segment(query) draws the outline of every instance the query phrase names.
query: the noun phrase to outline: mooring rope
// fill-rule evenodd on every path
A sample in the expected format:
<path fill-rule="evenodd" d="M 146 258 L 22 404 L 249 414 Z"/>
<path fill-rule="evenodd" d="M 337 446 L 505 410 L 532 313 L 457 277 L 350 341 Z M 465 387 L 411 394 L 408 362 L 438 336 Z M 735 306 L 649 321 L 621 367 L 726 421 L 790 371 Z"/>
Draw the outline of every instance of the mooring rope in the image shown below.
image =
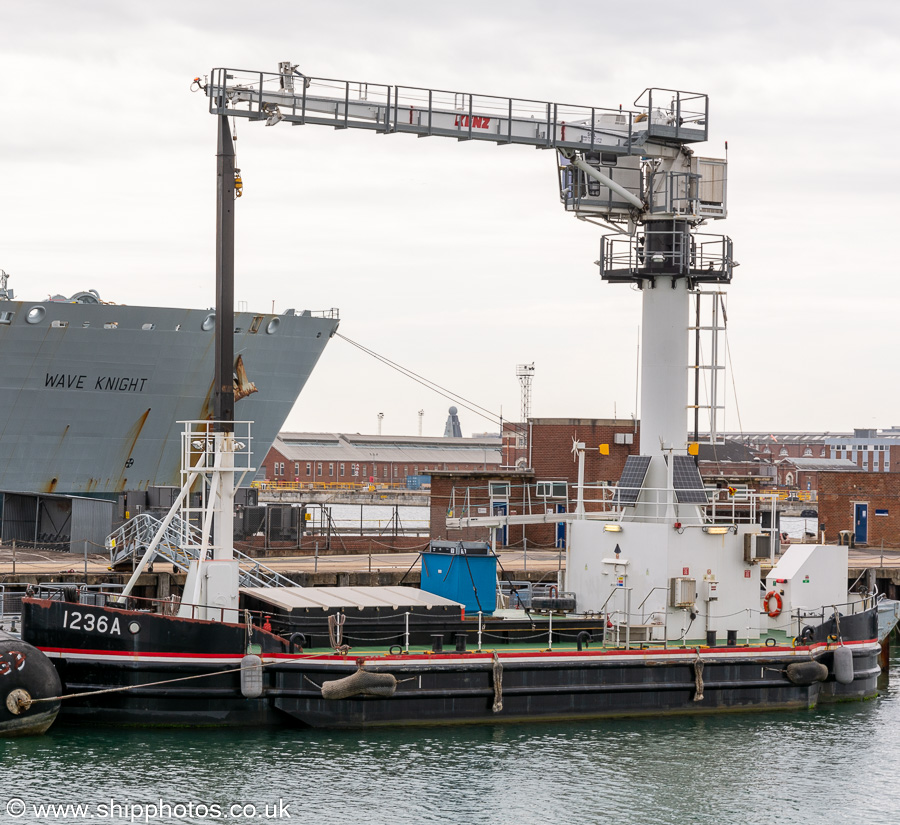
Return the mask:
<path fill-rule="evenodd" d="M 503 710 L 502 691 L 502 679 L 503 667 L 499 659 L 498 653 L 494 650 L 493 655 L 493 662 L 492 669 L 494 693 L 494 701 L 492 709 L 493 713 L 497 713 Z"/>
<path fill-rule="evenodd" d="M 232 674 L 247 670 L 260 669 L 279 662 L 275 660 L 268 662 L 263 662 L 258 665 L 242 666 L 238 668 L 230 668 L 226 670 L 211 673 L 197 674 L 149 683 L 97 690 L 36 699 L 20 700 L 18 704 L 26 710 L 36 704 L 74 698 L 81 698 L 127 691 L 136 689 L 162 685 L 214 676 Z"/>
<path fill-rule="evenodd" d="M 704 663 L 701 658 L 700 649 L 696 648 L 696 652 L 697 658 L 694 663 L 695 681 L 695 695 L 693 701 L 702 701 L 704 697 L 703 693 L 704 689 L 703 675 Z"/>

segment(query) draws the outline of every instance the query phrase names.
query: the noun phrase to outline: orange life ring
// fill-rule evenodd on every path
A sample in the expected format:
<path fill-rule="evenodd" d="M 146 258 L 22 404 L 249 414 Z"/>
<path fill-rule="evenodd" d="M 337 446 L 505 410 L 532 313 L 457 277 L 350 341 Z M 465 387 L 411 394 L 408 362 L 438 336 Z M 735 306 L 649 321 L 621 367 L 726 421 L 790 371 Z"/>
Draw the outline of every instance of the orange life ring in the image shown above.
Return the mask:
<path fill-rule="evenodd" d="M 765 596 L 763 600 L 764 609 L 770 617 L 774 618 L 780 615 L 782 611 L 783 603 L 781 595 L 776 590 L 770 590 Z M 769 605 L 771 598 L 775 598 L 775 607 L 773 608 Z"/>

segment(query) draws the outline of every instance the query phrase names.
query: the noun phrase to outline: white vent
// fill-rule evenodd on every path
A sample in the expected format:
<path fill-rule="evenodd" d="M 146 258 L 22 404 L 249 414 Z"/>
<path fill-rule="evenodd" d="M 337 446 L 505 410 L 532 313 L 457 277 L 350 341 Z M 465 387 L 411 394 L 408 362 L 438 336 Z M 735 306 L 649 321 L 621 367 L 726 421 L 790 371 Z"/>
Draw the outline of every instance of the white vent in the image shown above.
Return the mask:
<path fill-rule="evenodd" d="M 749 533 L 744 535 L 744 559 L 745 563 L 757 563 L 763 561 L 770 561 L 774 560 L 774 544 L 769 534 L 753 534 Z"/>
<path fill-rule="evenodd" d="M 682 576 L 670 578 L 670 606 L 682 608 L 685 607 L 692 607 L 696 601 L 697 592 L 696 579 Z"/>

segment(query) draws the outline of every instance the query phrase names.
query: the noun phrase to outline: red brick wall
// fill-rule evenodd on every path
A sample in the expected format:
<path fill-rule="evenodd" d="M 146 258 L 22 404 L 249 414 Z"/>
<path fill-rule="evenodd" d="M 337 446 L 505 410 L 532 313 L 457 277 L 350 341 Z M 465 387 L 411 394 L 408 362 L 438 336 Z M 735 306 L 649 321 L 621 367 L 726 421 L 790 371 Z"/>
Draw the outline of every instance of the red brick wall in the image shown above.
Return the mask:
<path fill-rule="evenodd" d="M 448 529 L 446 525 L 447 519 L 461 517 L 468 515 L 474 517 L 490 515 L 490 498 L 488 484 L 492 481 L 508 481 L 510 485 L 509 514 L 519 514 L 523 512 L 522 501 L 526 484 L 532 481 L 532 474 L 511 472 L 446 473 L 438 472 L 431 475 L 430 531 L 432 539 L 459 541 L 491 541 L 490 529 L 486 527 L 472 527 L 461 529 Z M 521 542 L 521 528 L 509 528 L 516 536 L 508 536 L 507 545 L 517 541 Z"/>
<path fill-rule="evenodd" d="M 827 542 L 837 541 L 840 530 L 854 530 L 854 503 L 868 503 L 868 547 L 900 547 L 900 474 L 877 472 L 848 472 L 830 471 L 818 473 L 818 507 L 820 528 L 825 530 Z M 875 514 L 877 509 L 887 510 L 888 515 L 879 517 Z"/>
<path fill-rule="evenodd" d="M 265 480 L 293 480 L 293 462 L 289 462 L 280 452 L 273 447 L 268 452 L 264 460 L 262 465 L 265 470 Z M 276 464 L 283 462 L 285 465 L 284 476 L 276 475 Z"/>
<path fill-rule="evenodd" d="M 465 499 L 465 488 L 469 487 L 470 515 L 477 516 L 479 506 L 489 512 L 488 480 L 509 480 L 511 487 L 509 513 L 513 514 L 526 512 L 527 502 L 531 503 L 530 513 L 541 513 L 545 503 L 536 496 L 535 481 L 565 481 L 568 485 L 568 510 L 574 510 L 577 494 L 578 462 L 573 460 L 572 445 L 574 438 L 585 443 L 585 485 L 595 485 L 601 481 L 613 484 L 618 481 L 628 455 L 639 454 L 639 426 L 636 434 L 634 420 L 592 419 L 533 419 L 529 423 L 529 438 L 532 469 L 527 473 L 432 474 L 431 507 L 431 532 L 434 539 L 490 541 L 490 530 L 486 528 L 469 528 L 462 530 L 448 530 L 446 526 L 447 511 L 455 491 L 456 515 L 462 515 L 460 509 Z M 526 539 L 528 548 L 535 549 L 556 547 L 556 524 L 533 525 L 509 527 L 506 546 L 514 548 L 524 547 Z M 598 509 L 599 491 L 588 488 L 585 493 L 587 511 Z M 633 444 L 615 444 L 615 433 L 630 434 Z M 556 505 L 564 503 L 562 499 L 548 499 L 545 506 L 555 509 Z M 600 455 L 598 448 L 600 444 L 609 444 L 609 456 Z"/>

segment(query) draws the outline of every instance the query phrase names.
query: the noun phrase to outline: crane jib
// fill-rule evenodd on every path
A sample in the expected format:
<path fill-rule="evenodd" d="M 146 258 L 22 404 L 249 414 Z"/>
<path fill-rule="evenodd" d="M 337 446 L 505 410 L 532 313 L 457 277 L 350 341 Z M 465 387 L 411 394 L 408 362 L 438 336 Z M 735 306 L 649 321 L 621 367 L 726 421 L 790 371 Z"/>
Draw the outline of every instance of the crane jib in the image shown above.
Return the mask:
<path fill-rule="evenodd" d="M 359 128 L 387 132 L 407 132 L 422 136 L 438 136 L 530 145 L 539 147 L 599 151 L 617 155 L 643 154 L 648 142 L 664 141 L 682 143 L 706 140 L 708 111 L 707 95 L 666 91 L 665 109 L 645 92 L 650 108 L 642 111 L 584 106 L 447 91 L 306 77 L 302 78 L 227 69 L 215 69 L 206 88 L 212 113 L 267 121 L 271 125 L 282 120 L 297 124 L 317 124 L 343 128 Z"/>

